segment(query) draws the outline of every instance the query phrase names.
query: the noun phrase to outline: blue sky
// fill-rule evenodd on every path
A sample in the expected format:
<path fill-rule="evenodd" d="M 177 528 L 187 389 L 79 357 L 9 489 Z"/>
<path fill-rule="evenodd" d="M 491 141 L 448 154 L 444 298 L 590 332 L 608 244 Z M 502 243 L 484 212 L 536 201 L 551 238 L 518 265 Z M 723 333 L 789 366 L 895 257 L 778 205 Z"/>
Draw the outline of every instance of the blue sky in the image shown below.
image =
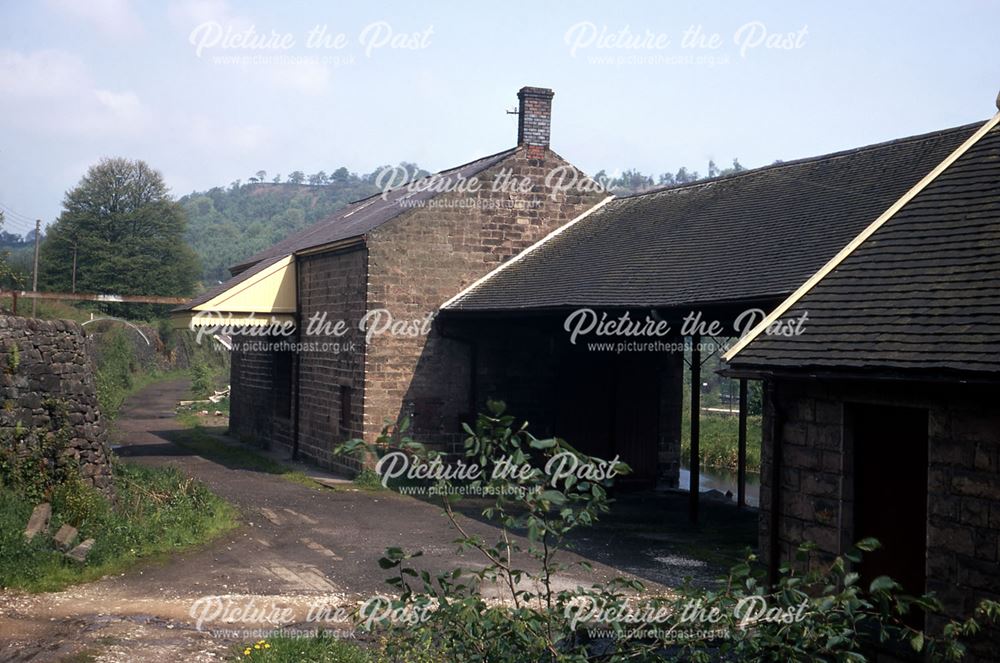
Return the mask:
<path fill-rule="evenodd" d="M 709 158 L 726 165 L 736 156 L 746 167 L 808 156 L 985 119 L 994 113 L 1000 75 L 996 28 L 1000 23 L 1000 2 L 993 0 L 936 2 L 525 2 L 298 2 L 47 0 L 30 3 L 0 0 L 0 204 L 9 210 L 7 229 L 21 233 L 36 216 L 49 223 L 58 215 L 63 194 L 102 156 L 141 158 L 163 172 L 175 195 L 243 179 L 262 169 L 270 174 L 348 168 L 359 172 L 407 159 L 434 171 L 512 146 L 516 138 L 516 118 L 503 112 L 516 106 L 516 90 L 525 84 L 554 88 L 552 148 L 588 172 L 632 168 L 657 173 L 685 166 L 704 172 Z M 285 42 L 252 49 L 218 35 L 244 35 L 252 26 L 254 34 Z M 333 48 L 307 47 L 308 34 L 320 30 L 342 42 Z M 704 37 L 700 48 L 681 42 L 697 28 Z"/>

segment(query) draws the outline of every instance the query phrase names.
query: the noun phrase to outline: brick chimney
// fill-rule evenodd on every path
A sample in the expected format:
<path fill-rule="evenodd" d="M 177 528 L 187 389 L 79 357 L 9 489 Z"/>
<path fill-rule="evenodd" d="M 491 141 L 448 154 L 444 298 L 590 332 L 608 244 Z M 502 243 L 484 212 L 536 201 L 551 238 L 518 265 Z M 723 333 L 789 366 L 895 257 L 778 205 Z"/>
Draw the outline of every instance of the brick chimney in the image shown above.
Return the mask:
<path fill-rule="evenodd" d="M 545 150 L 549 149 L 551 122 L 551 106 L 554 93 L 550 88 L 524 87 L 518 91 L 519 106 L 518 133 L 518 146 L 525 146 L 528 151 L 528 155 L 533 158 L 543 158 Z"/>

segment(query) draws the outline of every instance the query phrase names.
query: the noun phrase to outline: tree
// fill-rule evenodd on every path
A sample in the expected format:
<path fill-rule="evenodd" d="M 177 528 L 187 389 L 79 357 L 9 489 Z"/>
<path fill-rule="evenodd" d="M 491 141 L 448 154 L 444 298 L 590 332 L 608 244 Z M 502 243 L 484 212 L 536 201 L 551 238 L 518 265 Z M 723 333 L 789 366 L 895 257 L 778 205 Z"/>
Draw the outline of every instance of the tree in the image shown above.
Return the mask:
<path fill-rule="evenodd" d="M 161 174 L 143 161 L 113 158 L 103 160 L 90 168 L 77 186 L 65 195 L 62 212 L 41 245 L 40 278 L 46 289 L 66 292 L 71 288 L 74 251 L 77 258 L 76 287 L 81 292 L 183 296 L 191 295 L 200 271 L 198 259 L 185 241 L 186 215 L 182 207 L 171 198 Z M 108 311 L 118 315 L 149 316 L 155 312 L 154 307 L 143 305 L 110 305 Z"/>
<path fill-rule="evenodd" d="M 310 185 L 325 185 L 327 182 L 327 176 L 325 172 L 321 170 L 321 171 L 309 176 L 308 180 Z"/>
<path fill-rule="evenodd" d="M 265 170 L 259 170 L 255 173 L 257 181 L 262 183 L 265 182 L 267 174 Z"/>
<path fill-rule="evenodd" d="M 296 170 L 289 175 L 287 179 L 288 183 L 298 185 L 302 184 L 305 180 L 305 176 L 302 171 Z"/>
<path fill-rule="evenodd" d="M 272 180 L 272 183 L 277 184 L 281 183 L 281 174 L 279 173 L 280 174 L 276 174 Z"/>

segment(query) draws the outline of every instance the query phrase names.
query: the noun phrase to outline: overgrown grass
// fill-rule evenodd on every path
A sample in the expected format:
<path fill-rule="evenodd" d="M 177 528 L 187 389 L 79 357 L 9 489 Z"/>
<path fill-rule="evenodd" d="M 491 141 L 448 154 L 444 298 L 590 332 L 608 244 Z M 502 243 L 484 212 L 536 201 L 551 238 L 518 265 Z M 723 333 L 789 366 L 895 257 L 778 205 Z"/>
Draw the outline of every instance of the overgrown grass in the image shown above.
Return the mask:
<path fill-rule="evenodd" d="M 156 468 L 120 463 L 113 468 L 118 500 L 114 507 L 93 489 L 78 482 L 64 484 L 53 491 L 50 534 L 66 521 L 79 528 L 79 541 L 93 536 L 96 542 L 85 564 L 75 563 L 56 550 L 49 535 L 39 534 L 30 544 L 24 540 L 23 531 L 35 504 L 8 488 L 0 487 L 0 587 L 15 588 L 31 591 L 55 591 L 74 583 L 90 581 L 125 568 L 138 560 L 176 551 L 205 543 L 237 524 L 236 510 L 201 484 L 171 468 Z"/>
<path fill-rule="evenodd" d="M 280 663 L 376 663 L 377 659 L 359 645 L 343 641 L 322 633 L 314 637 L 275 637 L 240 646 L 234 650 L 232 661 Z"/>
<path fill-rule="evenodd" d="M 204 429 L 195 414 L 186 411 L 177 415 L 178 419 L 187 429 L 173 441 L 177 444 L 192 451 L 205 458 L 219 463 L 233 469 L 244 469 L 276 475 L 283 479 L 314 489 L 329 488 L 312 479 L 301 471 L 290 467 L 244 446 L 226 442 L 214 436 Z"/>
<path fill-rule="evenodd" d="M 184 376 L 186 372 L 179 370 L 164 371 L 152 366 L 142 366 L 136 359 L 133 347 L 122 331 L 117 329 L 106 332 L 100 336 L 99 364 L 96 374 L 97 397 L 102 413 L 107 420 L 112 421 L 116 418 L 124 402 L 132 395 L 156 381 Z"/>
<path fill-rule="evenodd" d="M 353 480 L 354 486 L 362 490 L 375 491 L 379 491 L 387 489 L 382 485 L 382 479 L 376 471 L 370 468 L 363 468 Z"/>
<path fill-rule="evenodd" d="M 38 300 L 36 314 L 37 319 L 55 320 L 60 319 L 83 322 L 91 318 L 91 310 L 65 302 L 53 300 Z M 18 298 L 18 316 L 31 316 L 32 308 L 31 298 Z M 8 311 L 12 310 L 13 302 L 10 296 L 0 297 L 0 307 Z"/>
<path fill-rule="evenodd" d="M 717 468 L 736 471 L 738 466 L 738 416 L 707 413 L 702 413 L 700 418 L 699 455 L 702 467 Z M 747 416 L 747 470 L 753 472 L 760 472 L 760 442 L 762 434 L 760 416 Z M 682 423 L 682 458 L 690 458 L 690 408 L 685 408 Z"/>

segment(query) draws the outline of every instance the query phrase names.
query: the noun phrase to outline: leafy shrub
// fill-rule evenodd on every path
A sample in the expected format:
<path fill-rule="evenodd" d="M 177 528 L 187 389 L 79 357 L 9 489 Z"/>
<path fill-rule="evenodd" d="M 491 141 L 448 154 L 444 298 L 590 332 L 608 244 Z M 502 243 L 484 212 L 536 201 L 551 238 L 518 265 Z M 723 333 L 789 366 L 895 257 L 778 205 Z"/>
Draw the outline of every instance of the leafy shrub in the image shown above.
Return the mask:
<path fill-rule="evenodd" d="M 55 512 L 60 514 L 63 521 L 78 528 L 88 523 L 106 519 L 109 506 L 107 500 L 92 486 L 85 483 L 77 477 L 73 477 L 55 487 L 52 492 L 52 505 Z"/>
<path fill-rule="evenodd" d="M 46 400 L 42 405 L 49 411 L 50 423 L 48 428 L 29 429 L 19 422 L 12 428 L 3 429 L 0 433 L 0 486 L 12 490 L 37 503 L 48 498 L 54 487 L 72 478 L 75 468 L 70 464 L 63 462 L 63 456 L 71 435 L 66 417 L 64 404 L 54 400 Z"/>
<path fill-rule="evenodd" d="M 208 396 L 212 393 L 214 385 L 212 370 L 206 363 L 199 361 L 191 365 L 192 386 L 191 387 L 192 392 L 196 398 L 204 398 Z"/>
<path fill-rule="evenodd" d="M 96 377 L 97 397 L 102 414 L 108 419 L 114 419 L 133 386 L 133 379 L 136 369 L 136 365 L 133 348 L 120 329 L 114 329 L 100 335 Z"/>
<path fill-rule="evenodd" d="M 753 555 L 732 569 L 716 590 L 705 591 L 685 586 L 672 595 L 650 595 L 640 581 L 621 577 L 587 587 L 567 588 L 553 581 L 556 574 L 573 566 L 558 562 L 567 532 L 590 525 L 608 509 L 611 479 L 589 480 L 573 475 L 559 479 L 542 470 L 558 455 L 569 454 L 581 464 L 601 461 L 584 455 L 560 439 L 537 439 L 505 412 L 503 403 L 491 403 L 489 414 L 479 416 L 474 430 L 466 425 L 464 460 L 481 468 L 481 478 L 461 483 L 444 478 L 433 482 L 451 526 L 459 533 L 458 543 L 484 563 L 477 567 L 457 567 L 433 577 L 415 563 L 422 553 L 390 547 L 377 563 L 392 574 L 386 581 L 395 591 L 380 605 L 363 607 L 356 616 L 362 627 L 380 631 L 388 643 L 378 652 L 382 661 L 440 660 L 505 662 L 536 661 L 864 661 L 875 648 L 902 647 L 935 660 L 960 660 L 966 649 L 960 640 L 977 634 L 980 620 L 995 622 L 1000 616 L 1000 604 L 985 600 L 966 622 L 949 622 L 939 637 L 910 627 L 905 617 L 913 611 L 939 615 L 942 605 L 932 596 L 912 597 L 901 594 L 899 585 L 884 575 L 863 588 L 851 567 L 878 544 L 873 540 L 860 541 L 855 548 L 825 565 L 807 562 L 813 548 L 806 544 L 799 550 L 800 564 L 784 566 L 775 585 L 768 585 Z M 394 431 L 386 430 L 373 447 L 357 439 L 340 446 L 335 453 L 374 454 L 401 451 L 425 463 L 441 462 L 441 455 L 406 436 L 406 421 Z M 480 513 L 498 528 L 494 543 L 466 531 L 453 510 L 460 494 L 496 495 Z M 492 471 L 506 461 L 531 470 L 517 478 L 517 486 Z M 707 630 L 706 636 L 681 637 L 676 628 Z M 639 621 L 613 617 L 626 614 L 643 616 Z M 689 618 L 698 614 L 715 616 L 709 620 Z M 751 616 L 748 606 L 766 607 Z M 519 533 L 527 537 L 527 546 L 520 544 Z"/>

